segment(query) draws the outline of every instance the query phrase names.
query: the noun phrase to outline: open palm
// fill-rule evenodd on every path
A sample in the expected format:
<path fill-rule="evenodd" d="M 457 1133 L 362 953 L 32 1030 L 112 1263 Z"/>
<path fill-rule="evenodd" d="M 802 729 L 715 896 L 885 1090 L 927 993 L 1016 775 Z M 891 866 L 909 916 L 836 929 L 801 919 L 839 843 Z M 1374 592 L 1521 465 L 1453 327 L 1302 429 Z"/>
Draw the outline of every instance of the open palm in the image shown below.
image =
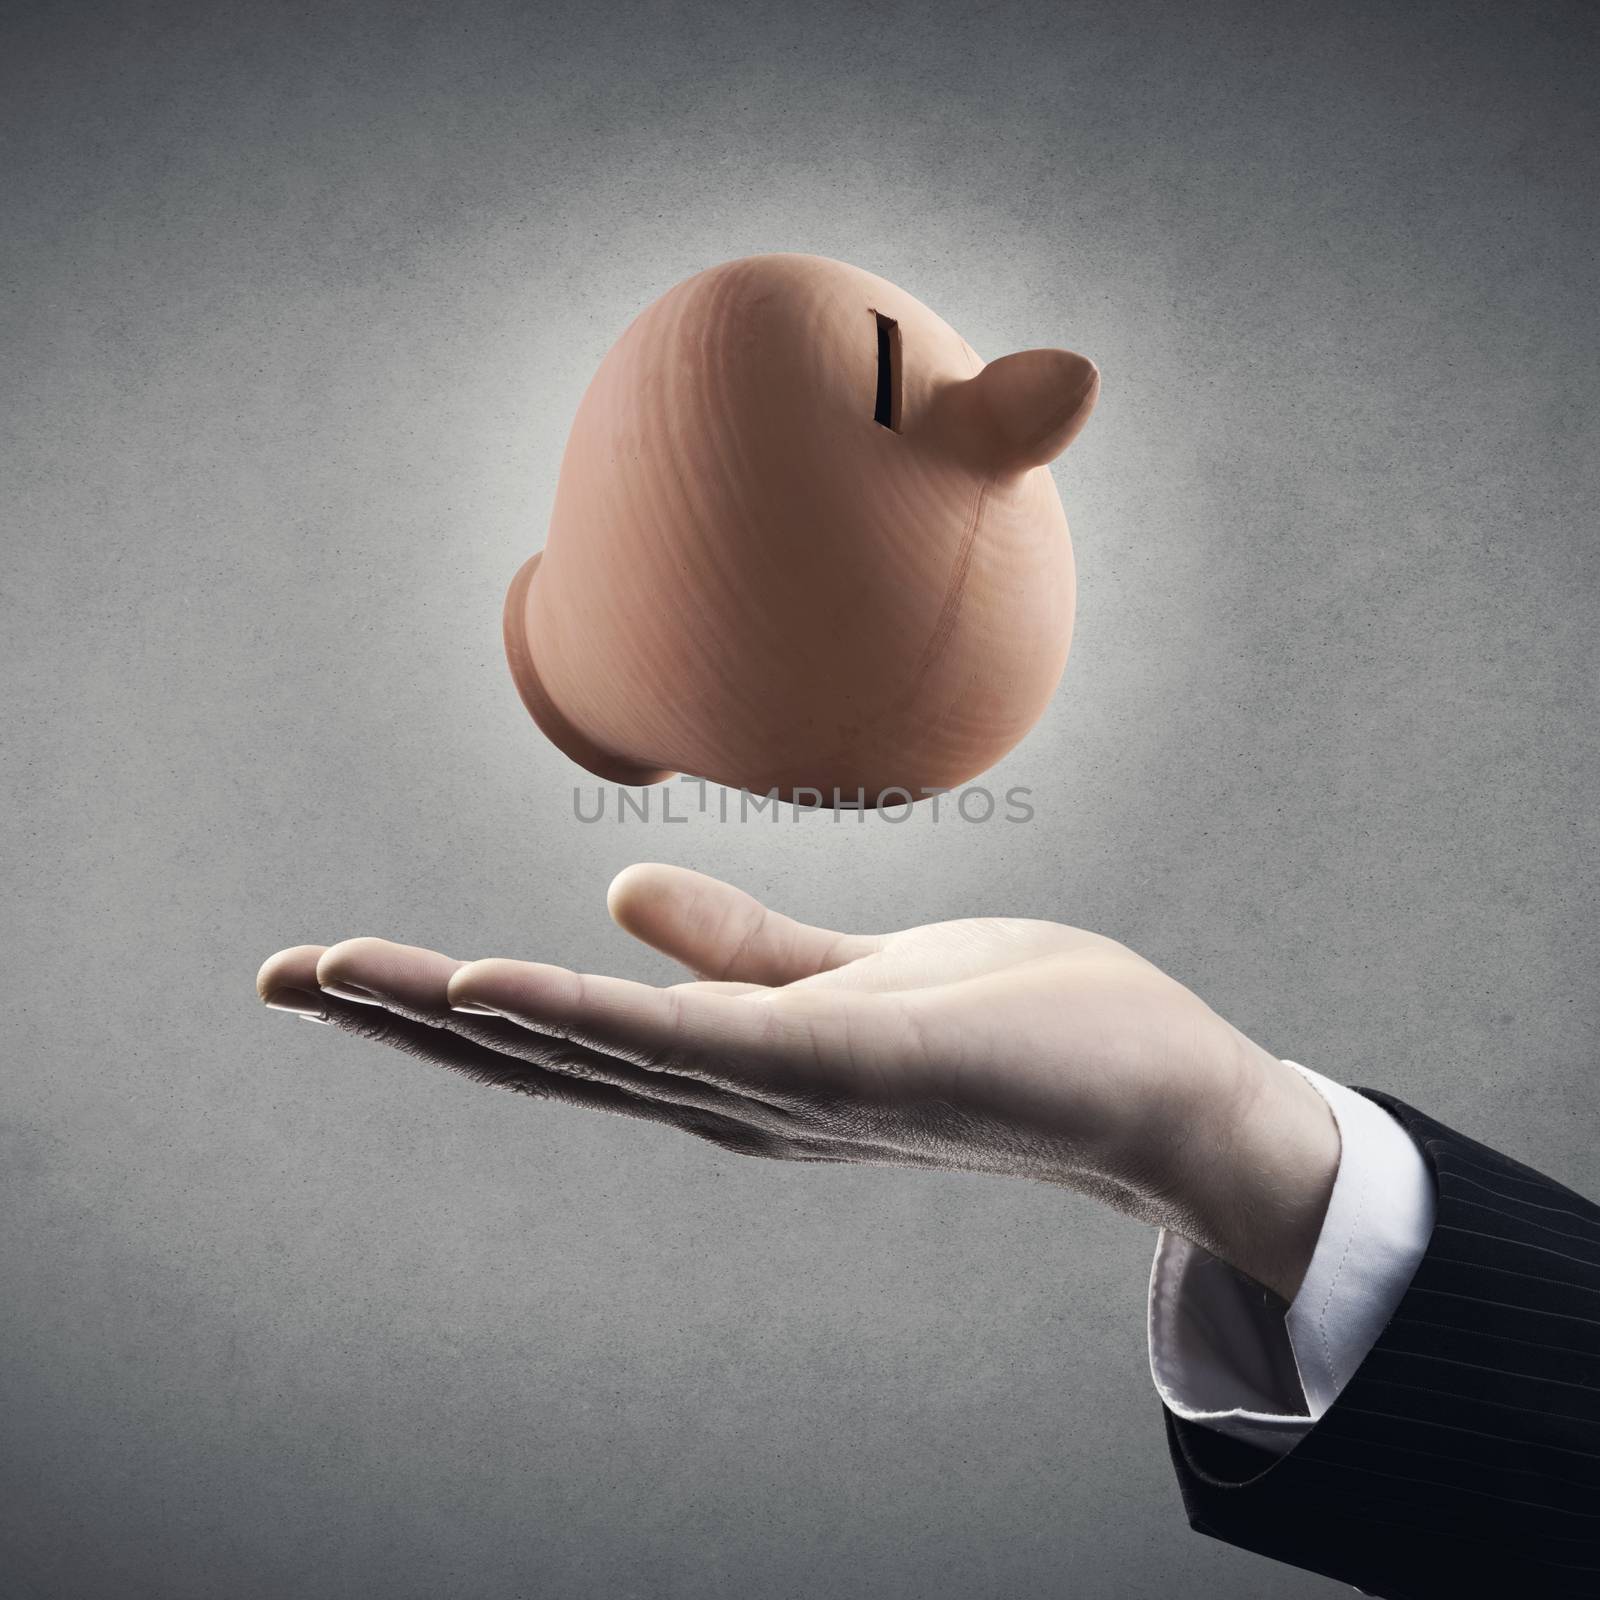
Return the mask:
<path fill-rule="evenodd" d="M 1226 1249 L 1216 1218 L 1218 1153 L 1242 1142 L 1294 1077 L 1173 979 L 1119 943 L 1066 925 L 1023 919 L 973 918 L 878 935 L 841 934 L 792 921 L 731 886 L 677 867 L 631 867 L 612 884 L 608 905 L 621 927 L 696 973 L 694 981 L 663 987 L 510 959 L 465 961 L 372 937 L 283 950 L 263 964 L 257 985 L 266 1001 L 486 1081 L 544 1098 L 659 1121 L 741 1153 L 791 1160 L 929 1166 L 1013 1174 L 1067 1185 Z"/>

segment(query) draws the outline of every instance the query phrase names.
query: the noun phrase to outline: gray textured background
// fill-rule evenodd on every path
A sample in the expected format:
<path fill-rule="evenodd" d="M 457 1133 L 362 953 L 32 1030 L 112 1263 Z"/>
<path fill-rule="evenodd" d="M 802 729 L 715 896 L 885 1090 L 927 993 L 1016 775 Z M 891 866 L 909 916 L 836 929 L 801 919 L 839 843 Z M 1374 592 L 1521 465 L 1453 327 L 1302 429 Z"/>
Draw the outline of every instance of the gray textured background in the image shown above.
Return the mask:
<path fill-rule="evenodd" d="M 629 859 L 672 858 L 724 874 L 815 920 L 871 928 L 987 911 L 1063 917 L 1126 938 L 1267 1045 L 1342 1078 L 1385 1087 L 1595 1193 L 1597 983 L 1595 10 L 1591 5 L 1204 5 L 542 7 L 474 0 L 464 6 L 6 6 L 4 183 L 6 1044 L 0 1298 L 0 1594 L 24 1597 L 548 1597 L 1329 1595 L 1345 1591 L 1190 1535 L 1182 1523 L 1143 1360 L 1144 1231 L 1072 1197 L 1021 1182 L 748 1163 L 642 1125 L 544 1113 L 261 1010 L 250 980 L 280 944 L 369 932 L 664 976 L 604 919 L 604 884 Z M 680 277 L 727 256 L 791 247 L 844 257 L 896 279 L 989 354 L 1064 342 L 1103 364 L 1101 411 L 1057 470 L 1080 552 L 1081 626 L 1063 689 L 1041 727 L 992 776 L 1039 791 L 1031 827 L 912 822 L 580 827 L 569 814 L 574 771 L 525 722 L 499 656 L 504 581 L 540 539 L 568 418 L 598 357 L 637 309 Z"/>

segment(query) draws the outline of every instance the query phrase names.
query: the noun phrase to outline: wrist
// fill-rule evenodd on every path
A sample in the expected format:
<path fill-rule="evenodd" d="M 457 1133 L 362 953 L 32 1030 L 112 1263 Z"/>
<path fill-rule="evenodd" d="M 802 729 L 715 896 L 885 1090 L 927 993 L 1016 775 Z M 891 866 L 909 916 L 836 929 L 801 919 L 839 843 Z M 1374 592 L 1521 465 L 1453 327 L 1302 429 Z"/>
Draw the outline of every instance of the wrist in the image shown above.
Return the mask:
<path fill-rule="evenodd" d="M 1191 1142 L 1195 1160 L 1185 1195 L 1189 1224 L 1181 1229 L 1200 1246 L 1289 1302 L 1295 1298 L 1315 1250 L 1339 1167 L 1341 1148 L 1338 1126 L 1322 1095 L 1298 1072 L 1234 1031 L 1240 1050 L 1237 1092 L 1220 1105 L 1208 1139 Z"/>

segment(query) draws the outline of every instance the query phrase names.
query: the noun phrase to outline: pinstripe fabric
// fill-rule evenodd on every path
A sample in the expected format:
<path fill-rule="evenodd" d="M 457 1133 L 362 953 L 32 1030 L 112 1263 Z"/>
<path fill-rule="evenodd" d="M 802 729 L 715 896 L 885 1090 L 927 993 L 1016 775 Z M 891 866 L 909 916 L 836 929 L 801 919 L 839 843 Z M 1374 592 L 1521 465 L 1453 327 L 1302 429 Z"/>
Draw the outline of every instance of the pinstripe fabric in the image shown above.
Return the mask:
<path fill-rule="evenodd" d="M 1332 1407 L 1291 1454 L 1281 1459 L 1166 1414 L 1169 1442 L 1191 1527 L 1232 1544 L 1345 1581 L 1387 1600 L 1480 1596 L 1600 1600 L 1600 1206 L 1380 1092 L 1360 1091 L 1395 1115 L 1418 1142 L 1435 1177 L 1439 1210 L 1427 1253 L 1395 1314 Z"/>

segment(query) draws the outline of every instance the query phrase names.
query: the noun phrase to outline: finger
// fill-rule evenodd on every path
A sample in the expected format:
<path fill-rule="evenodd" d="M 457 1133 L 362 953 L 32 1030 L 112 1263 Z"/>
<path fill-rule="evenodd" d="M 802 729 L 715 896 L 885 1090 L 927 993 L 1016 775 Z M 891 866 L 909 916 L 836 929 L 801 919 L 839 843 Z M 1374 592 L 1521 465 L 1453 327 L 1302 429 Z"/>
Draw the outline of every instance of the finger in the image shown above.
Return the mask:
<path fill-rule="evenodd" d="M 315 963 L 315 979 L 322 992 L 359 1004 L 382 1006 L 414 1021 L 451 1032 L 484 1047 L 546 1071 L 622 1089 L 645 1099 L 767 1125 L 773 1120 L 773 1107 L 697 1080 L 652 1072 L 556 1034 L 540 1032 L 504 1018 L 452 1011 L 448 991 L 450 978 L 466 964 L 435 951 L 370 937 L 344 941 L 326 949 Z"/>
<path fill-rule="evenodd" d="M 423 1018 L 448 1012 L 446 989 L 450 976 L 464 964 L 434 950 L 371 937 L 348 939 L 325 949 L 315 964 L 316 985 L 325 992 L 357 1002 L 379 1003 Z"/>
<path fill-rule="evenodd" d="M 831 1141 L 817 1137 L 790 1137 L 726 1112 L 661 1096 L 643 1097 L 602 1079 L 544 1070 L 440 1028 L 414 1021 L 366 1001 L 346 1001 L 318 991 L 280 987 L 268 990 L 267 1004 L 447 1069 L 479 1083 L 570 1106 L 627 1117 L 672 1128 L 732 1153 L 767 1159 L 808 1162 L 879 1159 L 893 1165 L 894 1151 L 847 1152 Z M 730 1105 L 744 1104 L 733 1097 L 725 1097 Z"/>
<path fill-rule="evenodd" d="M 268 992 L 267 1005 L 329 1024 L 338 1030 L 465 1076 L 474 1082 L 557 1103 L 655 1122 L 705 1137 L 728 1141 L 728 1148 L 755 1142 L 765 1135 L 731 1117 L 632 1094 L 615 1085 L 543 1069 L 461 1037 L 452 1031 L 429 1026 L 370 1003 L 344 1001 L 319 992 L 281 987 Z"/>
<path fill-rule="evenodd" d="M 598 1078 L 573 1078 L 563 1073 L 546 1073 L 493 1050 L 473 1048 L 472 1042 L 362 1002 L 347 1002 L 315 991 L 282 987 L 269 991 L 268 1005 L 333 1027 L 467 1077 L 474 1082 L 509 1089 L 529 1097 L 658 1124 L 683 1132 L 728 1152 L 757 1158 L 808 1163 L 849 1163 L 891 1166 L 937 1166 L 939 1161 L 902 1148 L 865 1141 L 836 1139 L 824 1133 L 788 1133 L 701 1106 L 638 1096 Z"/>
<path fill-rule="evenodd" d="M 315 973 L 318 960 L 326 947 L 319 945 L 300 945 L 281 950 L 266 959 L 258 971 L 256 982 L 258 996 L 264 1001 L 270 993 L 277 989 L 294 989 L 315 992 L 317 988 Z"/>
<path fill-rule="evenodd" d="M 468 963 L 449 980 L 449 998 L 453 1008 L 506 1017 L 524 1026 L 558 1036 L 653 1072 L 692 1078 L 782 1106 L 786 1098 L 841 1092 L 860 1093 L 869 1086 L 860 1081 L 862 1051 L 879 1033 L 872 1025 L 877 997 L 815 992 L 787 998 L 784 991 L 738 997 L 708 991 L 698 984 L 665 989 L 607 976 L 579 974 L 555 966 L 493 959 Z"/>
<path fill-rule="evenodd" d="M 622 871 L 608 890 L 608 910 L 624 931 L 681 962 L 700 977 L 777 986 L 841 966 L 881 947 L 881 937 L 843 934 L 805 924 L 769 909 L 746 892 L 698 872 L 662 864 L 638 864 Z"/>

